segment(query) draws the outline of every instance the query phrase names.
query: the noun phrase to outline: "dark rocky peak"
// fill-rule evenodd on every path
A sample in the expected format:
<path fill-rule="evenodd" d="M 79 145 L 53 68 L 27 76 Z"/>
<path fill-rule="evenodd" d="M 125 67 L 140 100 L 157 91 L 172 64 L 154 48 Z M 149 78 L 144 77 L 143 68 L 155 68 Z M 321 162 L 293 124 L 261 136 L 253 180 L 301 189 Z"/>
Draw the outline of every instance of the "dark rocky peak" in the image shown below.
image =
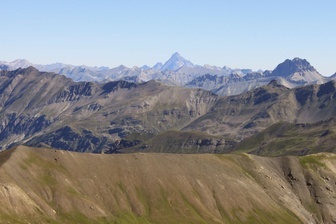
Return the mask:
<path fill-rule="evenodd" d="M 31 66 L 30 66 L 26 68 L 19 68 L 15 70 L 11 71 L 9 71 L 5 70 L 1 71 L 1 76 L 14 77 L 16 77 L 18 75 L 22 75 L 27 76 L 31 74 L 35 74 L 40 73 L 35 67 Z"/>
<path fill-rule="evenodd" d="M 280 84 L 278 80 L 272 80 L 270 83 L 264 86 L 257 88 L 251 92 L 253 95 L 254 99 L 254 103 L 255 105 L 266 102 L 272 102 L 276 101 L 279 97 L 279 95 L 285 91 L 291 90 L 290 89 Z"/>
<path fill-rule="evenodd" d="M 204 81 L 209 80 L 214 81 L 219 77 L 216 75 L 206 74 L 202 76 L 195 78 L 199 81 Z"/>
<path fill-rule="evenodd" d="M 38 73 L 39 71 L 39 70 L 32 66 L 29 66 L 29 67 L 22 69 L 21 70 L 23 74 Z"/>
<path fill-rule="evenodd" d="M 273 91 L 272 92 L 273 88 L 268 88 L 268 86 L 264 86 L 258 88 L 253 91 L 253 99 L 254 105 L 257 105 L 263 103 L 272 102 L 276 101 L 279 97 L 279 93 L 277 91 Z"/>
<path fill-rule="evenodd" d="M 83 98 L 84 97 L 90 97 L 95 93 L 96 89 L 94 86 L 96 84 L 89 82 L 77 82 L 79 83 L 72 82 L 74 83 L 69 83 L 61 92 L 47 102 L 51 103 L 66 102 L 77 101 Z"/>
<path fill-rule="evenodd" d="M 0 70 L 8 70 L 9 66 L 8 65 L 0 64 Z"/>
<path fill-rule="evenodd" d="M 118 81 L 115 81 L 109 82 L 103 85 L 102 87 L 103 93 L 101 94 L 107 94 L 116 91 L 120 89 L 129 89 L 137 87 L 137 85 L 138 84 L 129 82 L 122 80 Z"/>
<path fill-rule="evenodd" d="M 309 85 L 307 86 L 306 86 L 294 89 L 294 94 L 295 92 L 296 99 L 301 105 L 302 106 L 306 104 L 308 99 L 312 99 L 312 97 L 314 93 L 314 87 L 313 85 Z"/>
<path fill-rule="evenodd" d="M 194 85 L 208 81 L 213 81 L 215 82 L 219 78 L 223 79 L 223 77 L 220 77 L 216 75 L 208 74 L 207 72 L 207 74 L 194 78 L 194 79 L 186 84 L 186 86 L 190 85 Z"/>
<path fill-rule="evenodd" d="M 223 77 L 219 77 L 216 75 L 206 74 L 195 78 L 189 82 L 185 84 L 187 85 L 184 86 L 199 86 L 199 87 L 203 86 L 204 83 L 208 81 L 215 82 L 224 80 L 223 79 Z M 219 78 L 221 79 L 218 79 Z"/>
<path fill-rule="evenodd" d="M 272 72 L 271 74 L 272 76 L 276 76 L 287 77 L 297 72 L 301 72 L 300 73 L 304 72 L 309 71 L 317 72 L 315 68 L 312 66 L 310 64 L 306 59 L 301 59 L 296 57 L 292 60 L 287 59 L 282 63 L 277 66 Z"/>
<path fill-rule="evenodd" d="M 326 83 L 320 85 L 319 88 L 319 89 L 317 93 L 317 97 L 320 97 L 324 95 L 330 94 L 334 94 L 336 89 L 335 86 L 336 82 L 335 80 L 331 80 L 333 81 L 330 81 Z"/>
<path fill-rule="evenodd" d="M 13 71 L 16 72 L 17 74 L 19 73 L 24 74 L 28 74 L 34 72 L 39 72 L 35 67 L 31 66 L 30 66 L 26 68 L 19 68 Z"/>
<path fill-rule="evenodd" d="M 93 85 L 95 84 L 88 82 L 80 82 L 78 83 L 74 83 L 76 84 L 72 85 L 68 88 L 70 93 L 77 95 L 80 95 L 89 96 L 93 95 Z"/>

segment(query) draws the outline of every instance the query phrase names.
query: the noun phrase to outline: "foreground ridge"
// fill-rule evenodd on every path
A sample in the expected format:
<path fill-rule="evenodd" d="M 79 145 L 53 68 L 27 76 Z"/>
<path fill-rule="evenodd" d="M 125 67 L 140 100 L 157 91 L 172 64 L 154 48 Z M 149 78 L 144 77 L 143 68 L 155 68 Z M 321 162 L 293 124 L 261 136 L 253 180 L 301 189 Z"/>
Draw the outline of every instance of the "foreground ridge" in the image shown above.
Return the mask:
<path fill-rule="evenodd" d="M 2 176 L 0 186 L 0 218 L 7 223 L 16 223 L 22 220 L 38 223 L 47 222 L 62 223 L 75 222 L 102 222 L 106 223 L 123 222 L 158 223 L 187 222 L 226 223 L 244 223 L 248 222 L 269 223 L 331 223 L 336 221 L 334 197 L 336 176 L 336 155 L 327 153 L 298 157 L 288 157 L 266 158 L 243 154 L 237 155 L 219 155 L 141 154 L 105 155 L 83 154 L 56 150 L 21 147 L 0 153 L 0 172 Z"/>

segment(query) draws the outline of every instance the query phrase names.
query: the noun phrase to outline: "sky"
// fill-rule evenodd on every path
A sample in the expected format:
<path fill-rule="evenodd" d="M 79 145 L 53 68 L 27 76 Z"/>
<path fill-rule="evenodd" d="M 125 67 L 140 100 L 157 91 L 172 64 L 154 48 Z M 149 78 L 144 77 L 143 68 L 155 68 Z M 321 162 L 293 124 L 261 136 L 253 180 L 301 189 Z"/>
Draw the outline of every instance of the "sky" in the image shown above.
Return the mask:
<path fill-rule="evenodd" d="M 76 65 L 101 66 L 115 67 L 122 64 L 129 67 L 147 65 L 152 66 L 157 62 L 166 62 L 173 53 L 177 52 L 195 64 L 203 65 L 205 64 L 235 68 L 265 69 L 273 69 L 286 59 L 297 57 L 307 59 L 321 74 L 328 76 L 336 73 L 336 1 L 332 0 L 276 0 L 272 1 L 266 0 L 169 0 L 93 0 L 1 0 L 0 25 L 0 61 L 12 61 L 16 59 L 24 59 L 37 64 L 46 64 L 59 62 Z"/>

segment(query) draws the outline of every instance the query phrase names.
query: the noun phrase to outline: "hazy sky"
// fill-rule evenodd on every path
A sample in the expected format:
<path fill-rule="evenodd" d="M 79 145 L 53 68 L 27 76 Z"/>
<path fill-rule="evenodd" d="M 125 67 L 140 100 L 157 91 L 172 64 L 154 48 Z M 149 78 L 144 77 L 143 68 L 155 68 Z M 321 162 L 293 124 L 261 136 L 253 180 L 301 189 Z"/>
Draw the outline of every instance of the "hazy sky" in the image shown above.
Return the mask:
<path fill-rule="evenodd" d="M 271 69 L 284 60 L 296 57 L 305 58 L 323 75 L 330 75 L 336 72 L 336 0 L 283 0 L 279 1 L 263 0 L 217 0 L 173 0 L 167 1 L 133 0 L 39 0 L 1 0 L 0 25 L 1 29 L 0 40 L 0 61 L 10 61 L 21 58 L 40 64 L 59 62 L 77 65 L 106 66 L 113 67 L 123 64 L 129 67 L 147 65 L 153 66 L 158 61 L 165 62 L 174 52 L 178 52 L 183 56 L 194 63 L 202 65 L 206 64 L 236 68 Z"/>

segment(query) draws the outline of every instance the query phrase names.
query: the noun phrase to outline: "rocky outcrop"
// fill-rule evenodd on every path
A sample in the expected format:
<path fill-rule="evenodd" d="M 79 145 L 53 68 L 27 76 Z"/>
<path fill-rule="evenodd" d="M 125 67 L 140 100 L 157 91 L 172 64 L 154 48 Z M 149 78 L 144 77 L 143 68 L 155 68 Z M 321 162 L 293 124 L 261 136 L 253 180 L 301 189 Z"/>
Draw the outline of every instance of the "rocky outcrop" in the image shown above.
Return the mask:
<path fill-rule="evenodd" d="M 0 142 L 3 149 L 19 144 L 26 144 L 34 146 L 42 145 L 72 151 L 103 153 L 114 153 L 122 148 L 135 146 L 136 142 L 130 142 L 125 138 L 132 133 L 158 133 L 165 130 L 180 128 L 209 111 L 216 100 L 217 96 L 209 92 L 201 90 L 184 89 L 176 87 L 169 87 L 155 81 L 139 84 L 129 83 L 125 81 L 119 81 L 100 84 L 85 82 L 76 83 L 62 76 L 52 73 L 42 73 L 32 67 L 10 71 L 1 71 L 0 80 L 0 114 L 2 121 L 0 128 Z"/>

